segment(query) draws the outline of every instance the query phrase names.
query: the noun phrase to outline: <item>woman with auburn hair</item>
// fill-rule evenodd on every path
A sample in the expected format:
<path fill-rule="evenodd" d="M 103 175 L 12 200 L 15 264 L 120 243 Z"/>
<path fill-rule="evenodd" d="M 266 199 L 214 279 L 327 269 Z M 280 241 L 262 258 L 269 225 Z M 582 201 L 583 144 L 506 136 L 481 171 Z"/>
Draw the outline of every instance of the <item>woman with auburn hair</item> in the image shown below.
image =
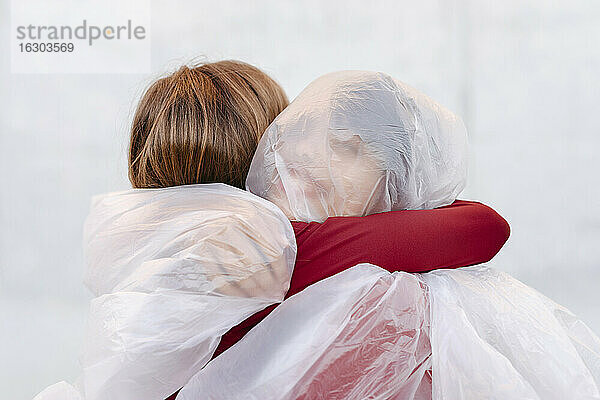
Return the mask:
<path fill-rule="evenodd" d="M 244 189 L 246 175 L 260 137 L 272 121 L 288 104 L 287 96 L 281 87 L 267 75 L 251 65 L 237 61 L 221 61 L 190 68 L 184 65 L 172 75 L 159 79 L 150 86 L 139 103 L 132 125 L 129 152 L 129 178 L 134 188 L 156 188 L 198 183 L 224 183 Z"/>

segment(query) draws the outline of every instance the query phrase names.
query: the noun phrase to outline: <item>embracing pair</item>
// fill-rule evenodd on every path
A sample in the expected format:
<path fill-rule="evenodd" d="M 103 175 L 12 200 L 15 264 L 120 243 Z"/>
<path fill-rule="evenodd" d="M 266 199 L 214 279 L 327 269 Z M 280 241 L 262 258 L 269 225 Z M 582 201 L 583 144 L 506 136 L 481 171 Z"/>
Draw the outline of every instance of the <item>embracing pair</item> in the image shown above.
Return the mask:
<path fill-rule="evenodd" d="M 129 151 L 129 176 L 134 190 L 95 197 L 85 230 L 86 284 L 94 292 L 79 384 L 57 383 L 37 398 L 160 400 L 168 397 L 180 399 L 469 399 L 474 398 L 527 399 L 600 398 L 600 340 L 569 311 L 506 274 L 478 265 L 492 259 L 509 237 L 509 224 L 492 209 L 480 203 L 456 200 L 466 183 L 467 149 L 466 130 L 460 118 L 417 90 L 381 72 L 347 71 L 328 74 L 312 82 L 290 105 L 279 84 L 255 67 L 232 60 L 180 68 L 177 72 L 152 84 L 142 98 L 134 118 Z"/>

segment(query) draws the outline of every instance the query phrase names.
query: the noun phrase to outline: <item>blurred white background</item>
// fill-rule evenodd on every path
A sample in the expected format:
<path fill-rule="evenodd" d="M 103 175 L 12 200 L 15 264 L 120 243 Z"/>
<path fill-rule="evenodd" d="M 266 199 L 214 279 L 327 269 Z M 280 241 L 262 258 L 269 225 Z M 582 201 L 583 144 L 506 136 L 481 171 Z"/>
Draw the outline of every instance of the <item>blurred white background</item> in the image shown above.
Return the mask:
<path fill-rule="evenodd" d="M 600 143 L 600 3 L 594 0 L 561 2 L 540 0 L 480 1 L 470 0 L 408 1 L 238 1 L 152 2 L 152 75 L 10 75 L 9 45 L 9 0 L 1 0 L 0 9 L 0 115 L 0 398 L 29 399 L 48 385 L 63 379 L 73 381 L 78 373 L 78 358 L 89 296 L 82 284 L 81 230 L 91 194 L 128 188 L 125 153 L 129 123 L 136 99 L 153 79 L 191 59 L 214 61 L 231 57 L 255 64 L 279 80 L 292 100 L 306 84 L 323 73 L 343 69 L 382 70 L 420 89 L 463 117 L 470 132 L 472 157 L 469 185 L 462 198 L 480 200 L 494 207 L 510 222 L 513 235 L 493 263 L 580 315 L 598 334 L 600 330 L 600 193 L 597 162 Z"/>

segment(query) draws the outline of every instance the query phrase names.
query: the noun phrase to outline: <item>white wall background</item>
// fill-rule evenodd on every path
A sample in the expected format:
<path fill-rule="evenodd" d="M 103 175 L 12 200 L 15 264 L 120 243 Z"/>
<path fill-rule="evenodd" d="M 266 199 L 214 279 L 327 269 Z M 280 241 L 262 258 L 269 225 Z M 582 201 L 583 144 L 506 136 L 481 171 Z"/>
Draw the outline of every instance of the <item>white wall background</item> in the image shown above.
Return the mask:
<path fill-rule="evenodd" d="M 509 272 L 580 315 L 596 332 L 600 331 L 600 193 L 597 162 L 600 143 L 600 3 L 594 0 L 559 2 L 541 0 L 479 1 L 471 0 L 407 1 L 318 1 L 300 2 L 272 1 L 155 1 L 152 5 L 152 75 L 10 75 L 8 52 L 9 1 L 0 1 L 0 205 L 0 398 L 27 400 L 50 383 L 76 378 L 88 296 L 82 284 L 81 230 L 91 194 L 127 188 L 125 148 L 134 101 L 152 79 L 192 58 L 215 60 L 234 57 L 257 65 L 276 78 L 293 98 L 309 81 L 326 72 L 343 69 L 382 70 L 416 87 L 464 117 L 470 132 L 472 151 L 470 184 L 463 198 L 478 199 L 494 207 L 512 224 L 512 238 L 496 259 L 496 266 Z"/>

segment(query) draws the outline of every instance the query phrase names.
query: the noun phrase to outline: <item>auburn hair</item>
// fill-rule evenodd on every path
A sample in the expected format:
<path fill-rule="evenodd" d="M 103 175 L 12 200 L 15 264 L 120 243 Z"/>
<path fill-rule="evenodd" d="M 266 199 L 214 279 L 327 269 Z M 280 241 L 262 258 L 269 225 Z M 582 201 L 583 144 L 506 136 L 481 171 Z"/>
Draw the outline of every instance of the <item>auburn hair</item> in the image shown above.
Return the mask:
<path fill-rule="evenodd" d="M 289 104 L 284 90 L 273 79 L 257 68 L 239 61 L 221 61 L 189 67 L 184 65 L 176 72 L 153 83 L 147 90 L 140 101 L 133 119 L 128 158 L 129 169 L 128 174 L 133 188 L 156 188 L 190 184 L 219 182 L 243 188 L 250 164 L 259 140 L 270 123 Z"/>

